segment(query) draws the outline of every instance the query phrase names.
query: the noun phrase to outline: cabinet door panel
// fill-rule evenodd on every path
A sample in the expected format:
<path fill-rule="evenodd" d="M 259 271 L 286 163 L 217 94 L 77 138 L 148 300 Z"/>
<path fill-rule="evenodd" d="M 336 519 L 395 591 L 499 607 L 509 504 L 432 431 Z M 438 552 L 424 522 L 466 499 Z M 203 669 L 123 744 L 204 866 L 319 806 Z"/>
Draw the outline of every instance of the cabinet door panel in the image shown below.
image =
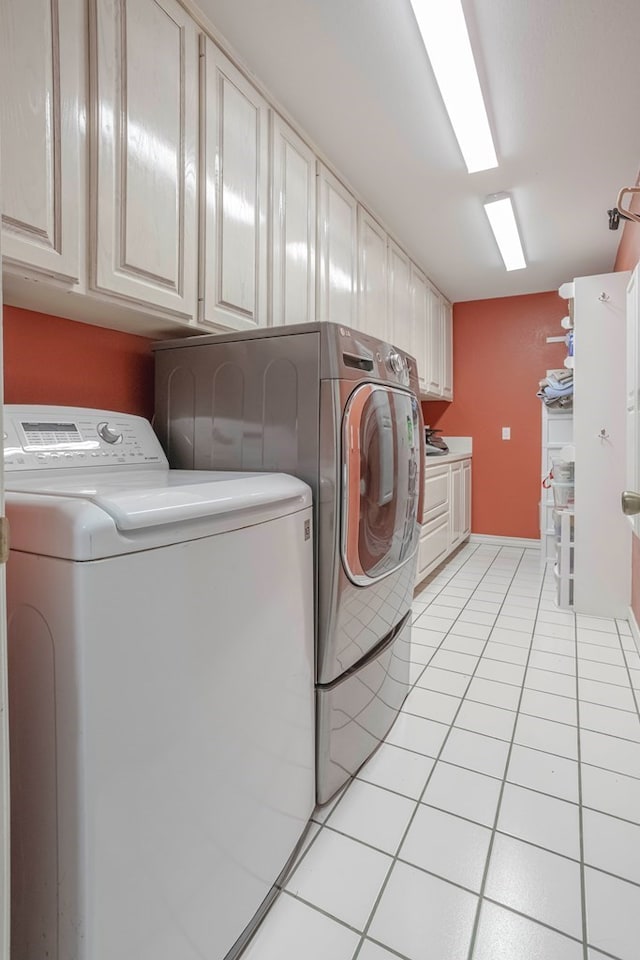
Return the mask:
<path fill-rule="evenodd" d="M 472 494 L 472 485 L 471 481 L 472 475 L 472 468 L 471 461 L 463 461 L 463 502 L 464 506 L 463 513 L 463 531 L 462 535 L 464 539 L 471 534 L 471 516 Z"/>
<path fill-rule="evenodd" d="M 195 316 L 197 289 L 197 254 L 196 164 L 198 39 L 195 25 L 175 0 L 97 0 L 94 20 L 96 121 L 94 145 L 95 161 L 93 245 L 91 283 L 96 289 L 175 312 L 189 319 Z"/>
<path fill-rule="evenodd" d="M 266 225 L 268 182 L 268 108 L 265 100 L 208 38 L 203 38 L 203 109 L 201 113 L 204 144 L 204 220 L 201 251 L 201 320 L 218 326 L 247 329 L 266 324 Z"/>
<path fill-rule="evenodd" d="M 443 332 L 442 315 L 440 307 L 440 299 L 438 294 L 429 286 L 427 291 L 428 307 L 428 315 L 427 319 L 428 331 L 427 393 L 435 397 L 442 397 L 443 349 Z"/>
<path fill-rule="evenodd" d="M 443 352 L 442 383 L 442 394 L 444 399 L 453 400 L 453 340 L 452 309 L 450 304 L 445 301 L 441 301 L 440 305 L 441 315 Z"/>
<path fill-rule="evenodd" d="M 419 541 L 417 569 L 417 582 L 423 578 L 439 563 L 447 556 L 449 544 L 449 518 L 446 514 L 423 526 L 422 533 Z"/>
<path fill-rule="evenodd" d="M 415 356 L 411 305 L 410 264 L 408 258 L 396 244 L 389 242 L 389 302 L 391 333 L 393 344 L 408 352 L 411 356 Z"/>
<path fill-rule="evenodd" d="M 423 522 L 426 523 L 449 510 L 449 486 L 450 468 L 447 464 L 440 467 L 431 468 L 427 467 L 425 473 L 424 511 Z"/>
<path fill-rule="evenodd" d="M 387 316 L 387 236 L 384 230 L 363 208 L 358 206 L 358 243 L 359 253 L 358 286 L 358 327 L 363 331 L 384 341 L 389 339 Z"/>
<path fill-rule="evenodd" d="M 451 506 L 450 517 L 451 521 L 450 536 L 451 547 L 456 546 L 460 541 L 462 537 L 464 520 L 464 495 L 462 462 L 457 462 L 452 464 L 451 469 Z"/>
<path fill-rule="evenodd" d="M 79 280 L 78 190 L 81 131 L 84 107 L 83 42 L 85 27 L 83 5 L 74 0 L 2 0 L 0 7 L 0 124 L 3 133 L 1 159 L 3 183 L 3 259 L 6 264 L 22 264 L 71 283 Z"/>
<path fill-rule="evenodd" d="M 429 337 L 428 287 L 424 276 L 412 263 L 411 268 L 411 288 L 412 299 L 411 303 L 415 357 L 417 363 L 419 383 L 421 393 L 426 393 L 428 388 L 429 352 L 430 348 Z"/>
<path fill-rule="evenodd" d="M 311 322 L 315 320 L 315 296 L 316 160 L 313 152 L 276 113 L 272 113 L 272 170 L 271 247 L 272 283 L 271 323 L 278 325 L 290 323 Z"/>
<path fill-rule="evenodd" d="M 320 163 L 318 169 L 318 266 L 317 270 L 318 290 L 318 320 L 340 323 L 353 328 L 357 325 L 357 204 L 355 199 L 341 183 Z"/>

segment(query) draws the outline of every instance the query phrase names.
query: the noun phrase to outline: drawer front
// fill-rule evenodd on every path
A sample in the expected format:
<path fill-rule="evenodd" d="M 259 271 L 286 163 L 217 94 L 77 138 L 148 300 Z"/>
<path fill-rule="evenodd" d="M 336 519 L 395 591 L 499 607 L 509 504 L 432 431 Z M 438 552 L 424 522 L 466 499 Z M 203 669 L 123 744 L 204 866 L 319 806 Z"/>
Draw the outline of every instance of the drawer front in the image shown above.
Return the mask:
<path fill-rule="evenodd" d="M 447 555 L 449 544 L 449 519 L 448 512 L 443 516 L 431 521 L 423 526 L 418 549 L 418 579 L 426 575 L 428 571 Z"/>
<path fill-rule="evenodd" d="M 449 498 L 449 483 L 450 469 L 449 464 L 436 468 L 427 469 L 425 473 L 425 484 L 424 501 L 423 524 L 439 516 L 448 510 Z"/>
<path fill-rule="evenodd" d="M 375 659 L 328 688 L 319 687 L 317 694 L 317 723 L 318 741 L 317 764 L 317 799 L 320 804 L 327 802 L 349 777 L 354 775 L 371 753 L 375 750 L 391 728 L 410 688 L 409 676 L 411 625 L 409 616 L 406 623 L 391 645 Z"/>

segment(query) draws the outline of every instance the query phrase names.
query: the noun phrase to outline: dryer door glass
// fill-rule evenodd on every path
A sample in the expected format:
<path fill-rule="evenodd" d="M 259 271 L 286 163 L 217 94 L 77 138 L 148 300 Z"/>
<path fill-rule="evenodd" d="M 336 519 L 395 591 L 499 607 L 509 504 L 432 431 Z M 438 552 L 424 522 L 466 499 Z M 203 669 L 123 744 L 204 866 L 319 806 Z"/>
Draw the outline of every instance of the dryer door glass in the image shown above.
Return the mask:
<path fill-rule="evenodd" d="M 363 384 L 352 393 L 346 405 L 343 420 L 342 554 L 344 567 L 351 580 L 356 583 L 367 583 L 385 576 L 403 564 L 417 549 L 419 533 L 418 512 L 420 457 L 419 429 L 420 417 L 417 399 L 407 392 L 374 384 Z"/>

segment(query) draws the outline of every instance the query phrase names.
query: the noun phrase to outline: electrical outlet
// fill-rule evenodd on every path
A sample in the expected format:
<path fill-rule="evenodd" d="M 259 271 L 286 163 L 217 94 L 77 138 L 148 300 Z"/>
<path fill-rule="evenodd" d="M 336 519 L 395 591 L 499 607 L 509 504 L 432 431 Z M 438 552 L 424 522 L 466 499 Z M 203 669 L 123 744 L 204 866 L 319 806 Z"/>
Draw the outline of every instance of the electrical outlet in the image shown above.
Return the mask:
<path fill-rule="evenodd" d="M 502 439 L 505 440 L 510 440 L 511 436 L 510 427 L 506 426 L 508 427 L 502 427 Z"/>

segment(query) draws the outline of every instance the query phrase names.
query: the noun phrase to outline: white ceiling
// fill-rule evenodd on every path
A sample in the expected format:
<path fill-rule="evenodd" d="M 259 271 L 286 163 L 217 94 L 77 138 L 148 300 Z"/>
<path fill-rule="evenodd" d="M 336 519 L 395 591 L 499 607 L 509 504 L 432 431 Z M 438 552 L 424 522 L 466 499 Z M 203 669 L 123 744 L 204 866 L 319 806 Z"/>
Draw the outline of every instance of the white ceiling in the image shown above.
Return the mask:
<path fill-rule="evenodd" d="M 467 175 L 419 35 L 409 0 L 195 0 L 254 76 L 267 88 L 443 292 L 453 302 L 551 290 L 575 276 L 610 271 L 622 231 L 608 231 L 606 210 L 615 205 L 619 187 L 634 184 L 640 163 L 640 0 L 463 0 L 499 160 L 498 169 Z M 486 194 L 511 191 L 529 265 L 526 270 L 505 272 L 481 204 Z"/>

